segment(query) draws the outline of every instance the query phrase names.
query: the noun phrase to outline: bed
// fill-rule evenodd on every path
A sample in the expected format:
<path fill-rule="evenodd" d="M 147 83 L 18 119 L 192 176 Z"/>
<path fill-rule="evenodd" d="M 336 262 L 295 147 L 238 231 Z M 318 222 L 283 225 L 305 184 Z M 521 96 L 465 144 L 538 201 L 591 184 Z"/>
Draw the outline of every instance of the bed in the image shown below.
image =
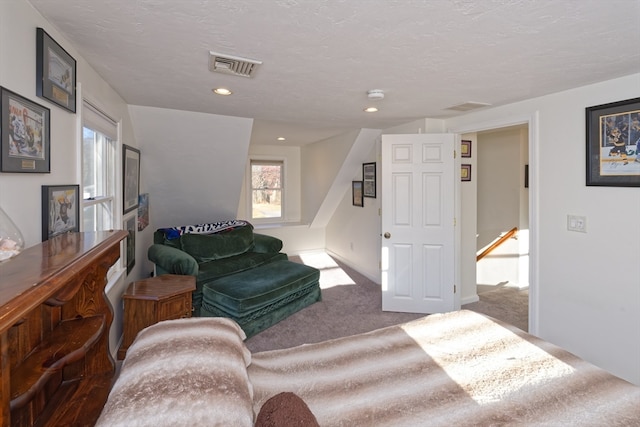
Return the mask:
<path fill-rule="evenodd" d="M 221 318 L 184 319 L 161 322 L 142 331 L 128 352 L 119 376 L 98 421 L 97 426 L 253 426 L 272 400 L 283 392 L 300 399 L 321 426 L 489 426 L 493 425 L 586 426 L 640 426 L 640 388 L 608 373 L 558 347 L 485 315 L 463 310 L 456 312 L 426 316 L 414 321 L 361 334 L 292 348 L 251 354 L 243 343 L 244 333 L 232 320 Z M 280 404 L 277 411 L 287 412 L 286 404 Z"/>

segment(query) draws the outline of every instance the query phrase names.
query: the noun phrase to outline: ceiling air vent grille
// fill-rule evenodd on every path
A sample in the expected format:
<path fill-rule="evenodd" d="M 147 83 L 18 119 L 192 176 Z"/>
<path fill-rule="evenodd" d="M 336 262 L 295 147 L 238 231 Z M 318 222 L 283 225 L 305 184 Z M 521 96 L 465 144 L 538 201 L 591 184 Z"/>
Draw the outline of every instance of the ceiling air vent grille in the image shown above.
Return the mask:
<path fill-rule="evenodd" d="M 446 108 L 447 110 L 451 110 L 464 112 L 484 107 L 491 105 L 491 104 L 486 103 L 474 102 L 465 102 L 465 103 Z"/>
<path fill-rule="evenodd" d="M 217 72 L 246 77 L 252 77 L 258 66 L 263 63 L 260 61 L 227 55 L 224 55 L 210 51 L 209 62 L 209 70 L 213 72 Z"/>

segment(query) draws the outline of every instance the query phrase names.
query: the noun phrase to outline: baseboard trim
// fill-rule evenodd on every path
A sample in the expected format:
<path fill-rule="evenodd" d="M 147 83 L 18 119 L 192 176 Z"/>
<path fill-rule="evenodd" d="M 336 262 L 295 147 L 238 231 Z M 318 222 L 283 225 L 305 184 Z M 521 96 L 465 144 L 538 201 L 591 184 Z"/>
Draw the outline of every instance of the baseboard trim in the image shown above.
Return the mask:
<path fill-rule="evenodd" d="M 464 298 L 461 301 L 461 305 L 464 305 L 476 302 L 480 300 L 478 295 L 477 294 L 472 296 Z"/>
<path fill-rule="evenodd" d="M 338 254 L 329 250 L 324 250 L 327 254 L 337 259 L 360 274 L 364 276 L 375 283 L 381 286 L 381 279 L 379 274 L 374 275 L 369 272 L 365 272 L 361 267 L 351 262 L 350 260 L 346 259 Z"/>

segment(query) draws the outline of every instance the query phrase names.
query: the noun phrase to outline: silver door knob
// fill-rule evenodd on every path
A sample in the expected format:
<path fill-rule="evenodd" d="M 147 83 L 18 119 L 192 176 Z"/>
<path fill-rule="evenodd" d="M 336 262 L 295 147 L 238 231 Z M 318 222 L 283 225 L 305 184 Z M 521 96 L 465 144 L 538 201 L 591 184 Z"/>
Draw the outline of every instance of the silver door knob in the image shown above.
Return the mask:
<path fill-rule="evenodd" d="M 387 239 L 388 239 L 392 236 L 391 235 L 389 232 L 385 232 L 384 234 L 384 238 Z"/>

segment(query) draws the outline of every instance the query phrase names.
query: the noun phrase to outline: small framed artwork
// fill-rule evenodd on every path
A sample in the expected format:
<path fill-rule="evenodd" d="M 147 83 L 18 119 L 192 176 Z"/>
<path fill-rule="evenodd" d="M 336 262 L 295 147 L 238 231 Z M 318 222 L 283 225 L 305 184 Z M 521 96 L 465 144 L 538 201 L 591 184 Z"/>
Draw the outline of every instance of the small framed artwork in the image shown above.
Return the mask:
<path fill-rule="evenodd" d="M 468 158 L 472 157 L 471 152 L 472 154 L 471 148 L 472 150 L 472 141 L 468 140 L 462 140 L 461 143 L 461 157 L 464 158 Z"/>
<path fill-rule="evenodd" d="M 363 196 L 365 197 L 376 198 L 376 165 L 375 161 L 370 163 L 363 163 Z"/>
<path fill-rule="evenodd" d="M 636 187 L 640 186 L 640 97 L 586 108 L 586 186 L 599 186 Z"/>
<path fill-rule="evenodd" d="M 41 28 L 37 28 L 36 33 L 36 92 L 37 96 L 46 99 L 63 108 L 73 113 L 76 113 L 76 60 L 70 55 L 52 38 Z"/>
<path fill-rule="evenodd" d="M 123 213 L 127 213 L 138 208 L 139 204 L 139 189 L 140 167 L 140 151 L 132 147 L 123 144 Z"/>
<path fill-rule="evenodd" d="M 461 181 L 471 181 L 471 164 L 462 164 L 461 167 Z"/>
<path fill-rule="evenodd" d="M 138 226 L 138 231 L 143 231 L 149 224 L 149 193 L 139 194 L 138 220 L 137 222 Z"/>
<path fill-rule="evenodd" d="M 363 207 L 364 206 L 363 201 L 363 181 L 352 181 L 352 204 L 355 206 Z"/>
<path fill-rule="evenodd" d="M 29 100 L 7 89 L 0 87 L 0 143 L 1 147 L 0 162 L 0 168 L 2 172 L 50 173 L 50 109 Z"/>
<path fill-rule="evenodd" d="M 135 213 L 123 219 L 123 229 L 128 232 L 126 239 L 126 257 L 127 275 L 130 273 L 135 265 L 135 246 L 137 222 Z"/>
<path fill-rule="evenodd" d="M 69 232 L 79 232 L 79 185 L 42 185 L 42 241 L 45 241 L 57 235 Z"/>

